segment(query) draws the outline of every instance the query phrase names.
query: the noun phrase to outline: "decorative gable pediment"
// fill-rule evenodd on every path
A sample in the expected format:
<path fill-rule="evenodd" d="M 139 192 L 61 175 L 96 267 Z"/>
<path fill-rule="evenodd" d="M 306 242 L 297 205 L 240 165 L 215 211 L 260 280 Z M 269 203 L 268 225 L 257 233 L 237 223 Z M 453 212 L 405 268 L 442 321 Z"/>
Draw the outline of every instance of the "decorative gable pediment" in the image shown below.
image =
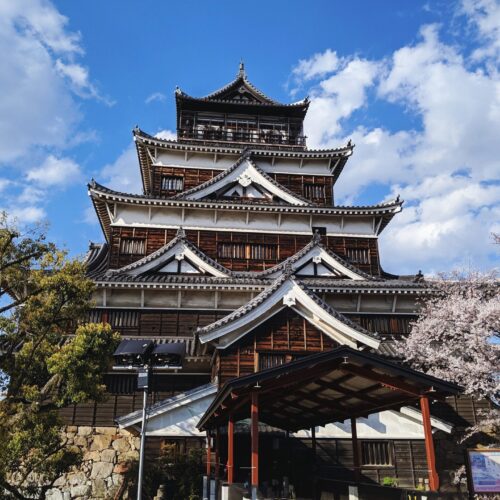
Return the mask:
<path fill-rule="evenodd" d="M 292 192 L 275 181 L 258 167 L 249 157 L 245 155 L 237 161 L 234 166 L 209 181 L 176 196 L 176 198 L 192 200 L 215 199 L 246 199 L 263 200 L 270 202 L 284 203 L 297 206 L 304 206 L 311 205 L 311 202 Z"/>
<path fill-rule="evenodd" d="M 225 268 L 217 263 L 207 256 L 185 238 L 181 230 L 176 238 L 156 251 L 145 257 L 133 263 L 111 272 L 126 275 L 137 276 L 149 274 L 194 274 L 207 275 L 217 277 L 226 277 L 230 274 Z"/>
<path fill-rule="evenodd" d="M 259 274 L 272 278 L 276 278 L 280 276 L 286 266 L 290 268 L 297 277 L 328 277 L 333 279 L 368 280 L 374 279 L 370 275 L 358 269 L 349 263 L 321 245 L 319 234 L 313 238 L 313 240 L 307 246 L 296 254 L 285 261 Z"/>
<path fill-rule="evenodd" d="M 217 341 L 217 348 L 226 348 L 253 331 L 257 327 L 285 308 L 289 307 L 318 329 L 327 335 L 337 343 L 358 349 L 360 345 L 377 348 L 380 343 L 376 335 L 369 332 L 332 308 L 297 280 L 290 276 L 285 275 L 278 279 L 268 288 L 248 303 L 212 324 L 198 329 L 199 338 L 202 343 Z"/>

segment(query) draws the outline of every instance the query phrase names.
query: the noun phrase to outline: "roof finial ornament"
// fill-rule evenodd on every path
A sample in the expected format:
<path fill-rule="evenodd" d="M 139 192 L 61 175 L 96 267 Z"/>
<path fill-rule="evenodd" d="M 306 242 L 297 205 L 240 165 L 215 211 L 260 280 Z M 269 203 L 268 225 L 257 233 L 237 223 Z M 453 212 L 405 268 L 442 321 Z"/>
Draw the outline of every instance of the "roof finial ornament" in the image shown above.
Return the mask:
<path fill-rule="evenodd" d="M 320 243 L 321 241 L 321 235 L 317 228 L 315 230 L 313 236 L 313 242 L 316 243 Z"/>
<path fill-rule="evenodd" d="M 177 235 L 176 236 L 181 239 L 185 239 L 186 238 L 186 234 L 184 228 L 181 226 L 180 226 L 177 231 Z"/>
<path fill-rule="evenodd" d="M 239 65 L 239 71 L 237 76 L 245 78 L 246 76 L 243 59 L 241 57 Z"/>

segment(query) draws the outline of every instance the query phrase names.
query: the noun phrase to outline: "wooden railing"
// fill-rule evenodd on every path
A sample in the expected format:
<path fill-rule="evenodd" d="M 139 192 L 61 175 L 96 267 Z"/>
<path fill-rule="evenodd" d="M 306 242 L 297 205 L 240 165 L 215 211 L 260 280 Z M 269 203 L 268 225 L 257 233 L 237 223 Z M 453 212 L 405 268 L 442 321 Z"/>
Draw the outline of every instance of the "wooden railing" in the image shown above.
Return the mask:
<path fill-rule="evenodd" d="M 248 130 L 234 129 L 228 128 L 226 129 L 200 126 L 199 128 L 182 128 L 178 129 L 178 138 L 205 141 L 222 141 L 242 143 L 250 143 L 279 144 L 304 147 L 306 144 L 306 136 L 288 134 L 281 131 L 260 129 Z"/>

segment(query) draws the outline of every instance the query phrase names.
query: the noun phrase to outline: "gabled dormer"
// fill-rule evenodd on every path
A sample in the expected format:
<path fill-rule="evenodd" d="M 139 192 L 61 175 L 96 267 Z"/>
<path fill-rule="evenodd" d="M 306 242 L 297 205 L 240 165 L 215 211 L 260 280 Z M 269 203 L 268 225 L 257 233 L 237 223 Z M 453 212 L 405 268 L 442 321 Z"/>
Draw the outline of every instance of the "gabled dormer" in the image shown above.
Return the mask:
<path fill-rule="evenodd" d="M 311 206 L 313 203 L 281 185 L 257 166 L 249 154 L 243 154 L 233 166 L 212 179 L 191 189 L 174 196 L 175 199 L 196 200 L 212 200 L 235 201 L 239 202 L 252 201 L 256 203 L 283 204 L 298 206 Z"/>
<path fill-rule="evenodd" d="M 305 149 L 305 138 L 303 134 L 303 122 L 309 103 L 308 99 L 290 104 L 283 104 L 268 97 L 248 80 L 243 64 L 242 62 L 235 79 L 218 90 L 203 97 L 192 97 L 177 87 L 176 92 L 177 120 L 178 139 L 182 142 L 240 144 L 267 144 L 280 147 Z"/>
<path fill-rule="evenodd" d="M 185 232 L 180 228 L 176 237 L 156 251 L 133 263 L 115 270 L 109 271 L 110 275 L 120 275 L 139 276 L 168 274 L 189 275 L 205 275 L 219 278 L 228 276 L 229 272 L 222 266 L 205 254 L 193 244 L 187 240 Z"/>

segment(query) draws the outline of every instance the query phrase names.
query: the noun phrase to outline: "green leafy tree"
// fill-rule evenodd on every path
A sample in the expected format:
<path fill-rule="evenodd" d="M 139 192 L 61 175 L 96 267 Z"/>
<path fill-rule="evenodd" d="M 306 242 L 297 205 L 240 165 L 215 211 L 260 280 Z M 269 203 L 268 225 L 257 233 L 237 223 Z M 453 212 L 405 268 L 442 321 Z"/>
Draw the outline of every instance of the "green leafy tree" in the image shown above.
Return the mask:
<path fill-rule="evenodd" d="M 62 437 L 58 408 L 73 403 L 103 399 L 105 392 L 103 375 L 109 367 L 111 354 L 120 340 L 108 325 L 83 323 L 92 301 L 93 283 L 86 277 L 84 263 L 71 259 L 46 240 L 43 228 L 37 227 L 22 233 L 9 223 L 6 214 L 0 214 L 0 370 L 2 397 L 0 403 L 0 498 L 43 498 L 58 477 L 81 460 L 79 450 L 68 446 Z"/>

